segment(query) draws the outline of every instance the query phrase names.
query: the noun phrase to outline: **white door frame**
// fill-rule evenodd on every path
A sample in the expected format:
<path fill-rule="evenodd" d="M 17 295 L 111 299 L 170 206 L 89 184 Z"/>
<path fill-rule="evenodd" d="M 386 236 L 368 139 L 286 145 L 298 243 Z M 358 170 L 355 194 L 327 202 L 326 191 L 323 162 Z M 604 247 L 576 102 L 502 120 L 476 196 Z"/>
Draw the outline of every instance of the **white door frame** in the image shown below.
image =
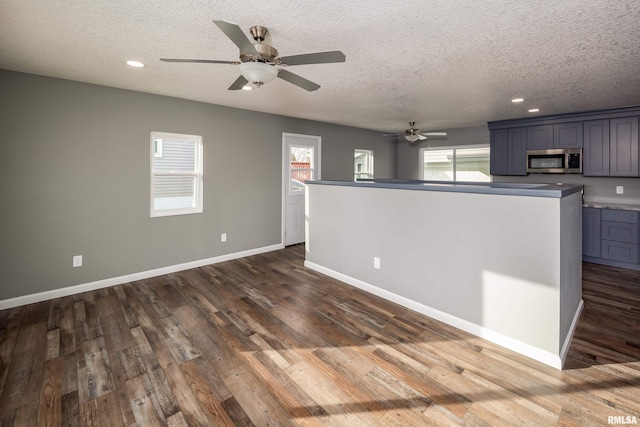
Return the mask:
<path fill-rule="evenodd" d="M 281 243 L 283 247 L 285 246 L 286 218 L 287 213 L 286 200 L 288 187 L 289 169 L 290 165 L 289 152 L 286 139 L 288 137 L 293 137 L 313 139 L 317 142 L 317 152 L 314 153 L 316 168 L 315 180 L 321 180 L 321 142 L 322 138 L 319 136 L 282 132 L 282 153 L 281 151 L 282 164 L 281 205 Z"/>

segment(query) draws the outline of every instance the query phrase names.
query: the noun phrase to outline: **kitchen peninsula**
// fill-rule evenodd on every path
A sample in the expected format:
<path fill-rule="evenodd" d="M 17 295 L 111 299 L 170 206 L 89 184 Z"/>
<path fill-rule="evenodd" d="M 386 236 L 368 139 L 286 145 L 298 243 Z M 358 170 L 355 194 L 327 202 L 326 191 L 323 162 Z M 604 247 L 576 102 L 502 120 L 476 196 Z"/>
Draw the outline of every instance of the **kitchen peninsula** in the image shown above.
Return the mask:
<path fill-rule="evenodd" d="M 501 183 L 448 183 L 411 180 L 371 180 L 357 182 L 307 181 L 307 221 L 306 266 L 518 352 L 561 370 L 582 306 L 581 262 L 582 240 L 582 186 L 565 184 Z"/>

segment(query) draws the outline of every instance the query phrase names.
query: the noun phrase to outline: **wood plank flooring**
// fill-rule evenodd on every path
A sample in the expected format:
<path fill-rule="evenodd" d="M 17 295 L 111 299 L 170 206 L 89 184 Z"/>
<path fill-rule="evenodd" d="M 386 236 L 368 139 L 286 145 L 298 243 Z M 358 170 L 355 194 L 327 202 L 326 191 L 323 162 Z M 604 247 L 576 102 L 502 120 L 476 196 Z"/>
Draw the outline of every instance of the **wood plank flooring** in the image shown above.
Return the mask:
<path fill-rule="evenodd" d="M 65 425 L 162 426 L 255 425 L 259 426 L 318 425 L 525 425 L 606 426 L 614 416 L 633 417 L 640 423 L 640 273 L 584 263 L 584 308 L 564 371 L 559 371 L 451 327 L 304 268 L 304 246 L 295 247 L 95 291 L 0 311 L 0 422 L 1 426 Z"/>

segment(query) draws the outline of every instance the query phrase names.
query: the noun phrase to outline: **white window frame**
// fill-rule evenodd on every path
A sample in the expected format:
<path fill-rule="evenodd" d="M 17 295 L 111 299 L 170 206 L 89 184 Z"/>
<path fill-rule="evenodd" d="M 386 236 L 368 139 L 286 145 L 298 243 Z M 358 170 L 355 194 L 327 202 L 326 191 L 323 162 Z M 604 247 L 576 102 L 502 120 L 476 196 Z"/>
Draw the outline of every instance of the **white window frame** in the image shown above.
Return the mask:
<path fill-rule="evenodd" d="M 462 145 L 436 146 L 430 147 L 421 147 L 419 151 L 418 162 L 419 179 L 424 181 L 424 152 L 427 151 L 450 150 L 454 150 L 453 169 L 453 180 L 445 182 L 458 182 L 456 175 L 457 173 L 456 169 L 457 163 L 455 150 L 461 149 L 480 148 L 491 148 L 489 143 L 484 144 Z M 493 175 L 489 175 L 490 183 L 493 179 Z"/>
<path fill-rule="evenodd" d="M 182 134 L 151 131 L 150 137 L 150 217 L 159 217 L 190 214 L 203 213 L 203 143 L 202 136 L 196 135 Z M 195 207 L 189 208 L 155 209 L 154 204 L 155 195 L 154 192 L 154 184 L 155 178 L 160 176 L 187 176 L 194 177 L 195 187 L 194 191 L 195 197 Z M 189 172 L 183 171 L 168 171 L 156 172 L 154 168 L 156 158 L 162 158 L 163 154 L 162 140 L 178 140 L 195 143 L 195 147 L 194 170 Z"/>
<path fill-rule="evenodd" d="M 354 181 L 357 181 L 358 178 L 374 178 L 374 154 L 373 150 L 367 149 L 354 149 L 354 160 L 356 154 L 360 153 L 365 155 L 365 170 L 361 171 L 357 171 L 355 168 L 355 161 L 354 164 Z"/>

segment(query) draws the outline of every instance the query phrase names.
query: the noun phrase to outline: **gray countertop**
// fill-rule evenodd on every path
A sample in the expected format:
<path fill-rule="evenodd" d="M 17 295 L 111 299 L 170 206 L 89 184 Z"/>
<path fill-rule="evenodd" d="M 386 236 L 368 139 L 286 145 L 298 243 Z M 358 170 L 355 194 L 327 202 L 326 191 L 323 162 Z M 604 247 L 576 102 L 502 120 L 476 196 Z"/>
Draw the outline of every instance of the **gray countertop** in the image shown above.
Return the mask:
<path fill-rule="evenodd" d="M 631 205 L 617 204 L 601 202 L 584 202 L 582 207 L 599 208 L 616 209 L 621 210 L 640 211 L 640 205 Z"/>
<path fill-rule="evenodd" d="M 490 194 L 556 198 L 561 198 L 582 191 L 583 185 L 567 184 L 527 183 L 504 183 L 482 182 L 454 182 L 390 179 L 371 179 L 369 180 L 360 180 L 356 182 L 348 181 L 304 181 L 310 185 L 334 185 L 367 188 L 382 188 L 427 191 L 435 191 Z"/>

